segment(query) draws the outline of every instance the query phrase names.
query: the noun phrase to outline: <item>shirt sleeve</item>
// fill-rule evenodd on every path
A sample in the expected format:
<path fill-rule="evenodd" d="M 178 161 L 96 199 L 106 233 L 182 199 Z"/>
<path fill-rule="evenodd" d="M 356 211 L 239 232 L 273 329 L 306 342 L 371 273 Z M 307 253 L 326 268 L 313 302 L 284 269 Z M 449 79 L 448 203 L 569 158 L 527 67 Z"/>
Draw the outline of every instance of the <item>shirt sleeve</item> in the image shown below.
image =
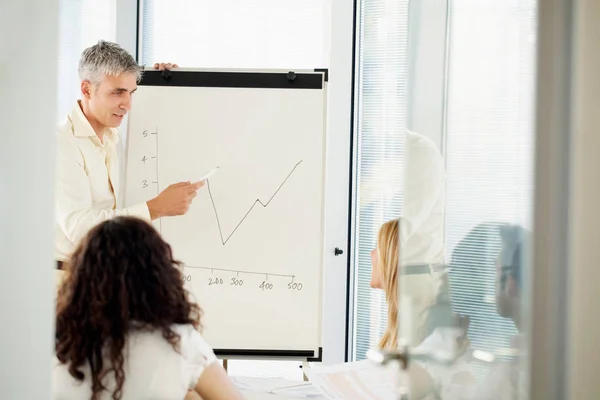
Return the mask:
<path fill-rule="evenodd" d="M 179 333 L 181 337 L 180 346 L 181 353 L 186 363 L 187 372 L 189 377 L 188 388 L 192 389 L 196 386 L 199 379 L 207 367 L 217 360 L 213 350 L 196 329 L 190 325 L 186 325 L 181 328 Z"/>
<path fill-rule="evenodd" d="M 149 221 L 151 220 L 150 213 L 146 203 L 138 204 L 128 208 L 118 209 L 96 209 L 92 208 L 91 190 L 88 176 L 85 170 L 85 164 L 83 156 L 74 142 L 64 135 L 58 135 L 57 148 L 55 207 L 57 223 L 66 236 L 71 242 L 76 243 L 94 226 L 101 222 L 117 216 L 134 216 Z"/>

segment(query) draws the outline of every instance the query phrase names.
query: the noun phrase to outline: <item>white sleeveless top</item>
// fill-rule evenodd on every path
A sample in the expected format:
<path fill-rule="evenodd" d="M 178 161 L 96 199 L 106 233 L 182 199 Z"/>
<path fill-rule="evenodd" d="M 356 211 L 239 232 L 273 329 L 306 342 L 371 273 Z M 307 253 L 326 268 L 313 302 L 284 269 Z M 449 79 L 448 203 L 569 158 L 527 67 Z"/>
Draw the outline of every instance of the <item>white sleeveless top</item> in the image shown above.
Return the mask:
<path fill-rule="evenodd" d="M 192 325 L 176 325 L 172 328 L 181 338 L 179 344 L 179 352 L 175 351 L 171 344 L 163 338 L 161 331 L 134 331 L 128 336 L 125 351 L 125 361 L 124 366 L 125 378 L 122 394 L 122 399 L 167 400 L 182 400 L 189 389 L 194 388 L 200 376 L 208 366 L 217 360 L 212 349 Z M 53 374 L 53 399 L 58 400 L 79 400 L 91 398 L 91 379 L 88 365 L 81 368 L 85 375 L 84 382 L 79 382 L 68 373 L 68 365 L 61 364 L 55 356 Z M 114 374 L 110 373 L 105 377 L 104 384 L 111 391 L 104 391 L 100 398 L 110 400 L 115 386 Z"/>

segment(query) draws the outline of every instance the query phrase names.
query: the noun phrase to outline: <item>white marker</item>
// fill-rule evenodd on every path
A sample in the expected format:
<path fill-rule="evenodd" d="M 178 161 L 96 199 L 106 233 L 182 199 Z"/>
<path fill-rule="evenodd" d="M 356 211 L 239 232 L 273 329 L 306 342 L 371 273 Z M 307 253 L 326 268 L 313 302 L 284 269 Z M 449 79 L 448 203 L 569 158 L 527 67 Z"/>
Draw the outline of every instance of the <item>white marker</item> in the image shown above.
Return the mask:
<path fill-rule="evenodd" d="M 217 166 L 211 170 L 206 174 L 202 177 L 200 178 L 199 182 L 205 181 L 206 180 L 210 177 L 212 176 L 219 171 L 219 167 Z"/>

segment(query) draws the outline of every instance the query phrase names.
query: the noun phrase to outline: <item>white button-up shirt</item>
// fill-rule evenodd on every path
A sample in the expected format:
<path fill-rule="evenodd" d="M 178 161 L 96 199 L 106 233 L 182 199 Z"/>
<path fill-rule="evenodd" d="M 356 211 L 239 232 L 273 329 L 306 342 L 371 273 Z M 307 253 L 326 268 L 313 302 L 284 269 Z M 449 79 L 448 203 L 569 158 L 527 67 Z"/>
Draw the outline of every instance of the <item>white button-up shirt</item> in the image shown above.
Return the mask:
<path fill-rule="evenodd" d="M 116 216 L 125 215 L 134 216 L 150 221 L 150 215 L 146 202 L 123 209 L 117 209 L 117 200 L 119 193 L 119 169 L 116 144 L 120 138 L 117 129 L 107 129 L 101 142 L 77 102 L 64 124 L 60 126 L 57 137 L 57 149 L 55 195 L 56 232 L 55 241 L 55 256 L 58 261 L 66 261 L 73 251 L 82 237 L 96 224 Z"/>
<path fill-rule="evenodd" d="M 161 330 L 133 330 L 128 334 L 123 355 L 126 378 L 122 388 L 122 399 L 144 399 L 179 400 L 185 397 L 189 389 L 195 388 L 204 371 L 217 361 L 214 351 L 197 330 L 190 325 L 174 325 L 170 328 L 179 336 L 178 351 L 164 338 Z M 53 374 L 53 400 L 78 400 L 91 398 L 92 387 L 90 367 L 87 362 L 80 368 L 84 373 L 84 380 L 81 382 L 72 377 L 69 371 L 69 365 L 61 364 L 55 356 Z M 112 392 L 116 386 L 115 376 L 112 372 L 104 378 L 103 383 L 109 391 L 102 391 L 99 397 L 102 400 L 112 400 Z"/>
<path fill-rule="evenodd" d="M 445 163 L 442 155 L 433 142 L 427 137 L 407 130 L 405 138 L 405 173 L 403 217 L 400 221 L 400 251 L 401 265 L 431 264 L 445 263 L 444 221 L 446 190 L 446 180 Z"/>

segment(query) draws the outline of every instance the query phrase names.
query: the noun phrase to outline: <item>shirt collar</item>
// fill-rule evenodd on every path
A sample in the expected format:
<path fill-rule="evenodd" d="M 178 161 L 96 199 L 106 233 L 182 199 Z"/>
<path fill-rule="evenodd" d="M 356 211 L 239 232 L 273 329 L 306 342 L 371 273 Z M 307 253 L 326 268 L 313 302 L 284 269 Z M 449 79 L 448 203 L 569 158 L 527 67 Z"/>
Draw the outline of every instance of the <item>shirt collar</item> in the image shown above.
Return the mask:
<path fill-rule="evenodd" d="M 74 128 L 74 136 L 79 137 L 97 137 L 97 136 L 94 130 L 83 112 L 81 108 L 80 101 L 78 100 L 69 115 L 69 118 Z M 108 140 L 113 143 L 118 143 L 119 139 L 119 134 L 117 129 L 113 128 L 106 128 L 105 135 Z"/>

